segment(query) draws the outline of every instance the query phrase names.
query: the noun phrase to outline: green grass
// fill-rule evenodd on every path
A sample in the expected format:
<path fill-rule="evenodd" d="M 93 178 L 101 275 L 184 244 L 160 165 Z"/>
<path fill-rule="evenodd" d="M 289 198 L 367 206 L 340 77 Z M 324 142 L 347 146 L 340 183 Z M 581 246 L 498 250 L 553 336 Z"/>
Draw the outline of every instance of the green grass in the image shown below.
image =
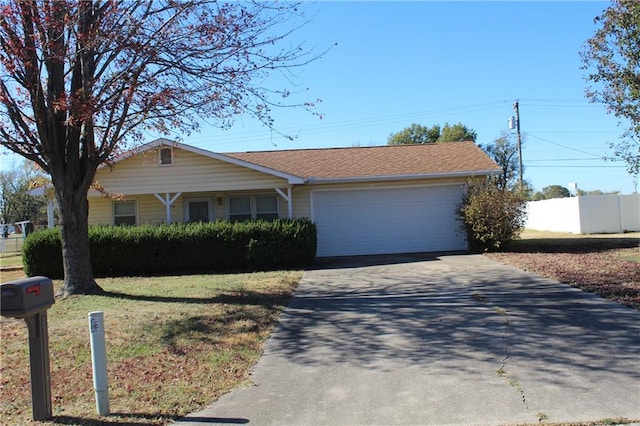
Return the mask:
<path fill-rule="evenodd" d="M 2 253 L 0 256 L 0 267 L 22 267 L 22 257 L 21 253 Z"/>
<path fill-rule="evenodd" d="M 262 347 L 301 276 L 300 270 L 262 273 L 103 279 L 98 282 L 108 293 L 103 296 L 74 296 L 57 300 L 48 313 L 53 411 L 55 421 L 76 424 L 95 424 L 98 420 L 92 387 L 88 323 L 88 312 L 101 310 L 104 315 L 109 377 L 110 406 L 122 424 L 164 424 L 208 404 L 237 385 L 247 382 L 249 369 L 261 355 Z M 23 424 L 29 422 L 31 411 L 27 331 L 23 320 L 1 318 L 0 323 L 2 364 L 13 366 L 2 371 L 0 391 L 0 419 L 7 424 Z"/>

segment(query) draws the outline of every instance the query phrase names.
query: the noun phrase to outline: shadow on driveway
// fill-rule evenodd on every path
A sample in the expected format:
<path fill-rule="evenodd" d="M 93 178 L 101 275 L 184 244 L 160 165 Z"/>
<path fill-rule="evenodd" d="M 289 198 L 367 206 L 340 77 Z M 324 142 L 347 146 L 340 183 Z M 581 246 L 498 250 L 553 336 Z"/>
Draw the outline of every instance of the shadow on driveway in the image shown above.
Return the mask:
<path fill-rule="evenodd" d="M 413 255 L 326 259 L 307 271 L 266 347 L 265 354 L 254 370 L 255 387 L 234 391 L 213 405 L 204 415 L 223 418 L 245 418 L 256 424 L 494 424 L 547 421 L 587 421 L 623 417 L 640 420 L 640 312 L 572 288 L 474 255 Z"/>

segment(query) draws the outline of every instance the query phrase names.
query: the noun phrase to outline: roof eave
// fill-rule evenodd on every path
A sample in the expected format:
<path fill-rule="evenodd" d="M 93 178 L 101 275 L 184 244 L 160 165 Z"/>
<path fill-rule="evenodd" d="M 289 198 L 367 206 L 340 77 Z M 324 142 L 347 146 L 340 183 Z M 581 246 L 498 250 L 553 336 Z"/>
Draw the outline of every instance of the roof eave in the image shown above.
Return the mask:
<path fill-rule="evenodd" d="M 428 179 L 451 178 L 462 178 L 460 177 L 470 178 L 480 176 L 498 175 L 502 172 L 499 170 L 493 169 L 491 170 L 484 170 L 470 171 L 424 174 L 398 175 L 371 176 L 357 177 L 331 178 L 320 178 L 310 177 L 305 180 L 305 183 L 310 184 L 324 184 L 345 183 L 368 182 L 386 181 L 409 180 Z"/>

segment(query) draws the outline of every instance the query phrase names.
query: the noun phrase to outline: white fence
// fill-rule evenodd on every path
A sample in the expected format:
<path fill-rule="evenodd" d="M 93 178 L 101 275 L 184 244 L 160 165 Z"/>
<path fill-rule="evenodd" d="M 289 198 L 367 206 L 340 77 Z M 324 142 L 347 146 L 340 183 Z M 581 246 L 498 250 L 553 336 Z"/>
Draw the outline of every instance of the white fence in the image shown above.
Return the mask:
<path fill-rule="evenodd" d="M 578 234 L 609 233 L 619 233 L 629 231 L 640 231 L 640 194 L 632 194 L 628 195 L 609 195 L 562 198 L 528 202 L 526 229 L 566 232 Z"/>

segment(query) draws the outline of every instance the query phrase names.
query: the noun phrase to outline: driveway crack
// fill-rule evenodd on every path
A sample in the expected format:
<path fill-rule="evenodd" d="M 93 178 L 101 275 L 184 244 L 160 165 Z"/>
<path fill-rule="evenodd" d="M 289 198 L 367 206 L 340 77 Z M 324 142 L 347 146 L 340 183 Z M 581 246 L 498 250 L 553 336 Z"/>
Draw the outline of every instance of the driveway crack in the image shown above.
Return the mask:
<path fill-rule="evenodd" d="M 508 309 L 495 305 L 492 308 L 493 312 L 504 318 L 504 328 L 501 338 L 503 345 L 503 356 L 500 367 L 497 371 L 498 376 L 503 377 L 507 383 L 517 391 L 520 395 L 522 403 L 527 411 L 532 411 L 527 400 L 525 392 L 518 380 L 507 369 L 508 364 L 510 357 L 510 340 L 512 324 Z M 486 304 L 491 304 L 492 302 L 489 298 L 479 292 L 472 293 L 472 298 L 481 303 Z M 547 419 L 549 417 L 545 414 L 540 412 L 536 414 L 539 422 Z"/>

